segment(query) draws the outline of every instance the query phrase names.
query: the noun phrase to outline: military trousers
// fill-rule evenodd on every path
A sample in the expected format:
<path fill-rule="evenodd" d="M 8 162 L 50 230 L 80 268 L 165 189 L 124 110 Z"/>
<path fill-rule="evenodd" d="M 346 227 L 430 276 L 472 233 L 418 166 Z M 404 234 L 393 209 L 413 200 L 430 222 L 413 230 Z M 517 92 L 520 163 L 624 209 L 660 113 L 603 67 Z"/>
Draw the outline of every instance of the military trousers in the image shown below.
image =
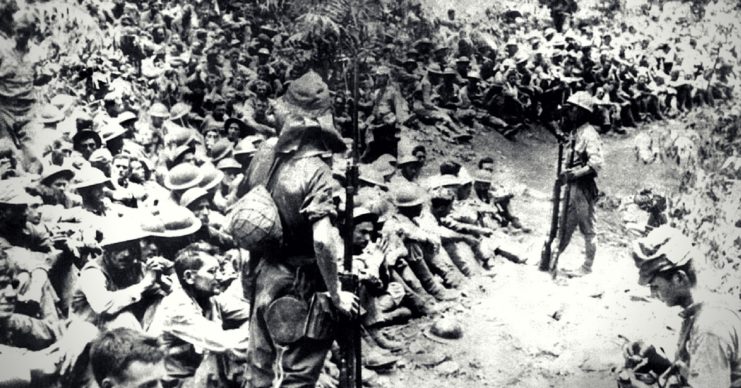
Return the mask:
<path fill-rule="evenodd" d="M 255 299 L 250 324 L 250 342 L 248 358 L 249 370 L 249 387 L 256 388 L 266 388 L 275 386 L 283 388 L 314 388 L 323 367 L 327 354 L 331 347 L 333 339 L 315 340 L 304 337 L 293 343 L 281 348 L 272 340 L 265 317 L 267 308 L 272 302 L 281 297 L 294 294 L 294 287 L 297 274 L 297 269 L 281 263 L 263 260 L 256 269 Z"/>

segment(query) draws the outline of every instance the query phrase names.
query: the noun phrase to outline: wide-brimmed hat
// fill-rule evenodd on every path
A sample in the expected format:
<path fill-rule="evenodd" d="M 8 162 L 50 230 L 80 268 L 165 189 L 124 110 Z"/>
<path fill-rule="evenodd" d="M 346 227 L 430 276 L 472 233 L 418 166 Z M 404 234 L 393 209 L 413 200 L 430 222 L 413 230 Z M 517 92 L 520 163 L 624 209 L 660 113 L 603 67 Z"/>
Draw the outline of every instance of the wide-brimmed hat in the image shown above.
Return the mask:
<path fill-rule="evenodd" d="M 378 222 L 379 216 L 370 210 L 362 206 L 358 206 L 353 209 L 353 219 L 356 225 L 360 223 L 369 221 L 375 224 Z"/>
<path fill-rule="evenodd" d="M 76 132 L 72 139 L 75 148 L 85 140 L 88 139 L 93 139 L 95 142 L 98 149 L 102 144 L 102 140 L 100 136 L 96 131 L 88 130 L 83 130 Z"/>
<path fill-rule="evenodd" d="M 60 109 L 55 106 L 51 104 L 43 105 L 38 114 L 38 120 L 42 123 L 47 124 L 51 124 L 61 122 L 65 117 L 64 113 Z"/>
<path fill-rule="evenodd" d="M 421 162 L 416 156 L 412 155 L 402 155 L 397 161 L 397 166 L 402 166 L 406 164 L 414 163 L 418 163 L 421 164 Z"/>
<path fill-rule="evenodd" d="M 114 139 L 124 135 L 127 131 L 123 126 L 116 122 L 110 122 L 103 126 L 100 131 L 100 134 L 104 142 L 108 142 Z"/>
<path fill-rule="evenodd" d="M 180 119 L 184 117 L 191 112 L 192 108 L 189 104 L 180 102 L 181 103 L 177 103 L 171 108 L 169 118 L 172 122 L 173 121 Z"/>
<path fill-rule="evenodd" d="M 329 112 L 332 102 L 328 88 L 326 84 L 317 73 L 310 71 L 305 74 L 291 83 L 281 99 L 285 106 L 288 110 L 301 116 L 312 118 L 317 118 L 324 115 Z"/>
<path fill-rule="evenodd" d="M 567 99 L 566 103 L 574 105 L 579 107 L 591 113 L 593 112 L 594 99 L 592 95 L 585 91 L 578 91 L 573 94 Z"/>
<path fill-rule="evenodd" d="M 165 187 L 171 190 L 182 191 L 198 186 L 204 176 L 200 168 L 190 163 L 184 163 L 173 167 L 168 173 L 164 181 Z"/>
<path fill-rule="evenodd" d="M 72 180 L 75 175 L 74 171 L 68 167 L 53 165 L 45 167 L 41 176 L 39 182 L 46 185 L 52 182 L 57 178 L 62 177 L 68 180 Z"/>
<path fill-rule="evenodd" d="M 166 106 L 164 104 L 157 102 L 159 103 L 155 103 L 149 108 L 148 113 L 151 117 L 159 117 L 165 119 L 170 117 L 170 113 Z"/>
<path fill-rule="evenodd" d="M 166 209 L 160 209 L 160 218 L 165 227 L 165 231 L 160 237 L 171 238 L 184 237 L 196 233 L 203 225 L 198 217 L 195 216 L 192 211 L 182 206 L 169 205 Z"/>
<path fill-rule="evenodd" d="M 222 181 L 224 177 L 224 172 L 216 168 L 213 164 L 208 163 L 202 166 L 201 165 L 202 176 L 201 180 L 197 186 L 207 191 L 212 189 L 218 185 Z"/>
<path fill-rule="evenodd" d="M 359 180 L 376 186 L 385 189 L 387 188 L 384 178 L 383 174 L 371 165 L 364 164 L 359 166 Z"/>
<path fill-rule="evenodd" d="M 28 182 L 24 178 L 16 177 L 12 177 L 2 181 L 4 185 L 0 185 L 0 204 L 7 205 L 13 205 L 20 206 L 24 205 L 43 204 L 41 197 L 33 196 L 27 192 L 25 188 Z"/>
<path fill-rule="evenodd" d="M 147 234 L 133 218 L 127 217 L 117 217 L 107 217 L 105 221 L 102 222 L 103 227 L 101 232 L 103 237 L 100 243 L 101 247 L 106 247 L 118 244 L 137 241 L 148 236 Z"/>
<path fill-rule="evenodd" d="M 412 183 L 401 183 L 393 187 L 393 203 L 399 208 L 404 208 L 422 205 L 427 199 L 427 195 L 426 191 L 417 185 Z"/>
<path fill-rule="evenodd" d="M 96 168 L 92 167 L 88 167 L 83 169 L 76 173 L 73 181 L 72 188 L 77 190 L 83 188 L 92 187 L 98 185 L 106 185 L 112 188 L 112 184 L 110 178 L 106 177 L 104 173 L 100 170 Z"/>
<path fill-rule="evenodd" d="M 439 65 L 440 64 L 434 63 L 427 67 L 427 71 L 432 74 L 441 75 L 442 75 L 442 70 Z"/>
<path fill-rule="evenodd" d="M 474 173 L 474 182 L 477 183 L 484 183 L 491 184 L 492 182 L 492 173 L 486 170 L 480 169 Z"/>
<path fill-rule="evenodd" d="M 225 158 L 221 160 L 220 160 L 216 166 L 216 168 L 217 168 L 222 171 L 227 170 L 241 170 L 242 166 L 238 161 L 233 158 Z"/>
<path fill-rule="evenodd" d="M 228 139 L 222 138 L 215 143 L 211 149 L 209 153 L 212 163 L 217 163 L 224 158 L 232 156 L 233 146 L 232 142 Z"/>
<path fill-rule="evenodd" d="M 247 154 L 248 155 L 254 154 L 257 150 L 257 149 L 253 141 L 252 142 L 250 138 L 246 138 L 239 141 L 236 146 L 233 150 L 233 154 L 234 156 Z"/>
<path fill-rule="evenodd" d="M 111 152 L 106 148 L 99 148 L 93 151 L 88 159 L 88 161 L 92 164 L 98 163 L 105 164 L 111 163 L 113 159 Z"/>
<path fill-rule="evenodd" d="M 434 322 L 433 324 L 424 331 L 424 335 L 433 341 L 447 343 L 455 342 L 463 337 L 463 329 L 459 322 L 450 317 L 443 317 Z"/>
<path fill-rule="evenodd" d="M 200 187 L 195 187 L 187 190 L 183 193 L 180 199 L 179 205 L 187 208 L 188 207 L 200 199 L 208 196 L 209 194 L 207 190 Z"/>
<path fill-rule="evenodd" d="M 453 175 L 447 174 L 438 174 L 428 177 L 425 182 L 425 186 L 430 189 L 447 188 L 453 188 L 458 187 L 462 184 L 459 178 Z"/>
<path fill-rule="evenodd" d="M 130 111 L 126 111 L 119 114 L 116 118 L 116 122 L 121 125 L 128 121 L 135 120 L 137 119 L 137 115 L 134 113 Z"/>

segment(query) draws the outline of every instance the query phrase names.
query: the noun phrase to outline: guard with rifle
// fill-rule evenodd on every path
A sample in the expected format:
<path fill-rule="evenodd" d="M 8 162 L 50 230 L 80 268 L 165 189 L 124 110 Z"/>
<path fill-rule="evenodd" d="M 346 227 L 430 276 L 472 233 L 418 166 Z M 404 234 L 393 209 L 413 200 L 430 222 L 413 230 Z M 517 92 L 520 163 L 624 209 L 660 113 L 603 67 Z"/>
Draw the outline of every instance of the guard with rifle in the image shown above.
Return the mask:
<path fill-rule="evenodd" d="M 596 130 L 589 122 L 593 114 L 594 99 L 588 92 L 580 91 L 570 96 L 566 102 L 563 127 L 568 133 L 569 137 L 565 160 L 565 165 L 561 166 L 561 151 L 559 161 L 558 177 L 554 191 L 554 204 L 551 233 L 543 251 L 540 270 L 551 270 L 555 277 L 557 270 L 559 256 L 567 248 L 577 226 L 584 236 L 586 257 L 582 266 L 574 275 L 579 276 L 591 273 L 596 252 L 595 205 L 598 195 L 596 180 L 603 163 L 602 142 Z M 558 205 L 561 200 L 562 206 Z"/>
<path fill-rule="evenodd" d="M 337 335 L 339 315 L 352 316 L 358 309 L 358 299 L 353 293 L 341 290 L 337 267 L 343 254 L 343 245 L 337 225 L 338 215 L 332 195 L 341 189 L 333 178 L 331 169 L 324 159 L 328 153 L 344 151 L 346 146 L 331 122 L 331 100 L 327 84 L 314 72 L 310 71 L 291 83 L 287 91 L 275 104 L 276 119 L 281 129 L 277 142 L 267 142 L 256 154 L 237 193 L 242 196 L 263 185 L 276 205 L 282 227 L 282 237 L 275 248 L 262 250 L 253 260 L 258 260 L 245 282 L 245 292 L 252 297 L 252 313 L 250 325 L 249 369 L 249 386 L 254 388 L 281 387 L 315 387 L 328 352 Z"/>

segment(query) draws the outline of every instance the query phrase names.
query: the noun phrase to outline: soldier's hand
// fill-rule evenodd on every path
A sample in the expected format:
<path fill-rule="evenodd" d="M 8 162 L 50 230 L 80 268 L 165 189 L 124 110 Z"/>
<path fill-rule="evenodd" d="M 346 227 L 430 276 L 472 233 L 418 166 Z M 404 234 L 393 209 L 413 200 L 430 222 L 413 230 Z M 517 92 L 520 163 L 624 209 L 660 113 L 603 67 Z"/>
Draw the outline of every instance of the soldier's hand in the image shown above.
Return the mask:
<path fill-rule="evenodd" d="M 352 316 L 358 313 L 359 309 L 359 301 L 356 295 L 350 292 L 344 291 L 339 291 L 336 301 L 334 298 L 332 300 L 336 308 L 343 314 L 348 316 Z"/>
<path fill-rule="evenodd" d="M 573 181 L 574 177 L 575 177 L 573 169 L 567 169 L 563 171 L 562 171 L 560 175 L 559 176 L 559 181 L 563 184 Z"/>
<path fill-rule="evenodd" d="M 661 352 L 652 345 L 647 344 L 642 341 L 636 341 L 626 345 L 623 350 L 624 355 L 627 363 L 636 366 L 643 363 L 645 365 L 645 369 L 653 371 L 659 374 L 663 373 L 668 368 L 671 366 L 671 361 Z"/>

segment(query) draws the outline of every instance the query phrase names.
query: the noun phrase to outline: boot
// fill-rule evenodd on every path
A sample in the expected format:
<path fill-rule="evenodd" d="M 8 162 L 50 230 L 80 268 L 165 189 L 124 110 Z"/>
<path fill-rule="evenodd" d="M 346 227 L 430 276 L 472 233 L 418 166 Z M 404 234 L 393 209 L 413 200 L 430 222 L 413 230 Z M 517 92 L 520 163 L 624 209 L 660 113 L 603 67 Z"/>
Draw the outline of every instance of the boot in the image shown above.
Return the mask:
<path fill-rule="evenodd" d="M 399 358 L 396 356 L 392 355 L 387 351 L 381 348 L 364 335 L 361 337 L 362 363 L 364 367 L 372 370 L 383 369 L 387 369 L 395 365 Z"/>
<path fill-rule="evenodd" d="M 368 332 L 377 345 L 386 350 L 393 352 L 399 352 L 404 349 L 404 344 L 400 341 L 398 341 L 388 337 L 386 333 L 380 329 L 376 328 L 369 328 Z"/>
<path fill-rule="evenodd" d="M 411 310 L 405 307 L 398 307 L 390 311 L 381 313 L 380 318 L 376 323 L 377 324 L 385 325 L 402 324 L 407 322 L 412 316 Z"/>
<path fill-rule="evenodd" d="M 446 251 L 441 247 L 439 252 L 435 254 L 425 255 L 428 266 L 432 272 L 438 275 L 442 278 L 444 286 L 448 288 L 459 288 L 464 283 L 465 279 L 463 276 L 455 267 Z"/>

